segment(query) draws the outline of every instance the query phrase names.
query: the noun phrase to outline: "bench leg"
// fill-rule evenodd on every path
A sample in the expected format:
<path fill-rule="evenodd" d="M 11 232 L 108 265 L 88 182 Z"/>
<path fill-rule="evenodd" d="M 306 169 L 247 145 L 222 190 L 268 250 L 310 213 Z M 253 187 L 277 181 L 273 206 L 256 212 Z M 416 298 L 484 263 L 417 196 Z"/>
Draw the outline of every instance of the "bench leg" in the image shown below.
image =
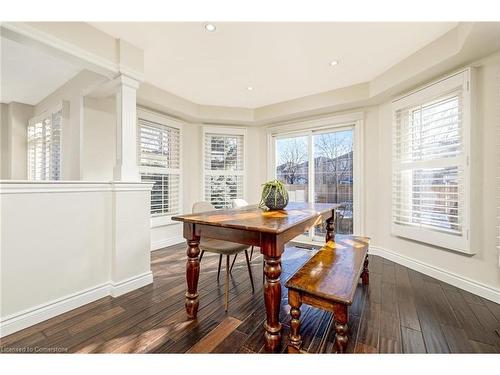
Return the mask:
<path fill-rule="evenodd" d="M 364 285 L 369 285 L 369 271 L 368 266 L 369 264 L 368 255 L 367 255 L 364 262 L 364 267 L 361 276 L 363 286 Z"/>
<path fill-rule="evenodd" d="M 290 343 L 289 350 L 287 351 L 296 353 L 300 351 L 301 342 L 300 327 L 300 316 L 301 314 L 300 307 L 302 303 L 300 296 L 296 291 L 289 290 L 288 298 L 290 307 L 291 307 L 290 312 L 291 318 L 289 339 Z"/>
<path fill-rule="evenodd" d="M 346 349 L 348 340 L 348 313 L 346 305 L 337 305 L 334 312 L 335 326 L 336 336 L 335 340 L 336 348 L 338 353 L 344 353 Z"/>

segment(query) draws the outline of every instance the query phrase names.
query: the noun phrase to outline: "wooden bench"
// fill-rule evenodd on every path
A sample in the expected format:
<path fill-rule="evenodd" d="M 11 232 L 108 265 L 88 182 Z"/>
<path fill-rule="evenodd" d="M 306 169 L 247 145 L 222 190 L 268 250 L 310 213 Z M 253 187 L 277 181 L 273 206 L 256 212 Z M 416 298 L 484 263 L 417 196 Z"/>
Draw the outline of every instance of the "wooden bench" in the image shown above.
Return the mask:
<path fill-rule="evenodd" d="M 290 307 L 291 321 L 289 352 L 300 352 L 301 341 L 300 328 L 300 306 L 304 303 L 314 307 L 329 311 L 334 314 L 336 335 L 335 342 L 337 352 L 344 353 L 348 339 L 348 307 L 352 304 L 359 278 L 361 278 L 364 285 L 369 284 L 368 257 L 369 238 L 364 237 L 336 235 L 335 241 L 330 241 L 322 248 L 285 283 L 288 290 L 288 299 Z"/>

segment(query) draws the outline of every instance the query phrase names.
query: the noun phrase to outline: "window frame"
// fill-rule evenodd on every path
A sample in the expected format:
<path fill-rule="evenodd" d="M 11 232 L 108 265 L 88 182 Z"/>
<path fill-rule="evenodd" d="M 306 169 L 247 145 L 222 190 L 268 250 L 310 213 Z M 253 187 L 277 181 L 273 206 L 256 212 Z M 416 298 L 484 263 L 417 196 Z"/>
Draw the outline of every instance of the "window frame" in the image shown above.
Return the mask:
<path fill-rule="evenodd" d="M 179 172 L 178 213 L 170 214 L 166 213 L 150 217 L 151 228 L 179 224 L 171 219 L 173 216 L 177 215 L 183 211 L 183 129 L 184 123 L 181 121 L 159 112 L 154 111 L 141 107 L 137 107 L 137 163 L 140 174 L 144 173 L 149 173 L 172 174 L 169 168 L 142 166 L 140 162 L 141 150 L 140 144 L 141 144 L 140 128 L 139 119 L 143 119 L 149 121 L 168 127 L 174 128 L 179 130 Z"/>
<path fill-rule="evenodd" d="M 471 215 L 470 205 L 472 184 L 471 179 L 471 127 L 473 106 L 471 90 L 472 86 L 472 74 L 471 69 L 467 68 L 421 87 L 392 101 L 391 154 L 392 158 L 391 185 L 391 234 L 399 237 L 416 241 L 437 247 L 468 254 L 474 254 L 471 245 L 470 235 Z M 450 234 L 431 229 L 398 224 L 394 222 L 394 195 L 396 188 L 394 181 L 394 174 L 401 169 L 402 161 L 397 159 L 395 153 L 395 140 L 397 125 L 396 117 L 397 111 L 414 106 L 419 106 L 443 99 L 453 93 L 461 91 L 462 115 L 461 121 L 462 133 L 462 153 L 456 157 L 457 161 L 456 167 L 463 170 L 463 177 L 464 181 L 462 185 L 463 191 L 463 220 L 461 236 Z M 444 158 L 425 160 L 419 168 L 437 168 Z"/>
<path fill-rule="evenodd" d="M 267 180 L 276 179 L 276 149 L 275 140 L 281 138 L 286 138 L 292 136 L 310 135 L 353 129 L 353 178 L 355 182 L 353 188 L 353 221 L 354 219 L 353 232 L 354 235 L 363 235 L 365 226 L 363 211 L 365 206 L 364 195 L 362 189 L 364 178 L 364 166 L 363 162 L 364 158 L 364 124 L 365 112 L 352 112 L 348 113 L 306 120 L 286 122 L 267 127 Z M 299 235 L 294 241 L 307 244 L 319 244 L 310 237 Z M 312 168 L 309 168 L 309 182 L 310 190 L 313 191 L 314 187 L 314 177 Z"/>
<path fill-rule="evenodd" d="M 28 181 L 63 181 L 63 133 L 64 133 L 63 129 L 68 110 L 65 102 L 60 102 L 60 103 L 48 109 L 43 110 L 43 111 L 29 119 L 28 123 L 26 126 L 26 158 L 27 156 L 26 165 L 26 177 Z M 29 156 L 30 152 L 29 133 L 29 127 L 34 123 L 41 121 L 50 116 L 52 121 L 53 114 L 61 111 L 61 117 L 59 131 L 59 180 L 48 179 L 42 180 L 30 179 L 30 160 Z"/>
<path fill-rule="evenodd" d="M 243 136 L 243 167 L 241 171 L 213 170 L 212 169 L 208 175 L 239 175 L 243 177 L 242 190 L 241 198 L 247 200 L 247 178 L 246 174 L 248 162 L 247 161 L 247 129 L 242 127 L 210 126 L 203 126 L 202 131 L 202 136 L 201 140 L 202 144 L 201 167 L 202 168 L 201 195 L 203 200 L 207 202 L 207 198 L 205 194 L 205 187 L 206 189 L 205 179 L 207 175 L 205 167 L 206 144 L 205 139 L 206 135 L 209 134 L 232 135 Z"/>

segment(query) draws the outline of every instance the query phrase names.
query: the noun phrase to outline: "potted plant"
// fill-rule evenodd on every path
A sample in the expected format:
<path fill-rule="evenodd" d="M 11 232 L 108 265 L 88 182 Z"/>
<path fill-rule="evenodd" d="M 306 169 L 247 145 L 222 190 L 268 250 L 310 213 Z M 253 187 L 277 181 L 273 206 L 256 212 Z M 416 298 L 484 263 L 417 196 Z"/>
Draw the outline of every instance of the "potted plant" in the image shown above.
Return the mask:
<path fill-rule="evenodd" d="M 286 189 L 284 184 L 280 181 L 275 179 L 262 184 L 263 187 L 260 205 L 261 207 L 265 206 L 271 210 L 279 210 L 285 208 L 289 201 L 288 193 Z"/>

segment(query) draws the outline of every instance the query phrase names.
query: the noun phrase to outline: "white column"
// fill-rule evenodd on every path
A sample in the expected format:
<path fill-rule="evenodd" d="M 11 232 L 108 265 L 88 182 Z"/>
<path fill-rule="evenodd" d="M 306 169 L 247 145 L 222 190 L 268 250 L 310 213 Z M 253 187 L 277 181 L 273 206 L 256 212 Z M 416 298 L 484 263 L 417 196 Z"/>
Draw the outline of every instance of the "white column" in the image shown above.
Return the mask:
<path fill-rule="evenodd" d="M 139 85 L 138 81 L 124 75 L 121 75 L 115 79 L 116 83 L 116 103 L 117 115 L 116 119 L 117 123 L 116 132 L 116 164 L 114 168 L 114 180 L 132 182 L 140 181 L 139 169 L 137 163 L 137 135 L 136 112 L 136 92 Z"/>

